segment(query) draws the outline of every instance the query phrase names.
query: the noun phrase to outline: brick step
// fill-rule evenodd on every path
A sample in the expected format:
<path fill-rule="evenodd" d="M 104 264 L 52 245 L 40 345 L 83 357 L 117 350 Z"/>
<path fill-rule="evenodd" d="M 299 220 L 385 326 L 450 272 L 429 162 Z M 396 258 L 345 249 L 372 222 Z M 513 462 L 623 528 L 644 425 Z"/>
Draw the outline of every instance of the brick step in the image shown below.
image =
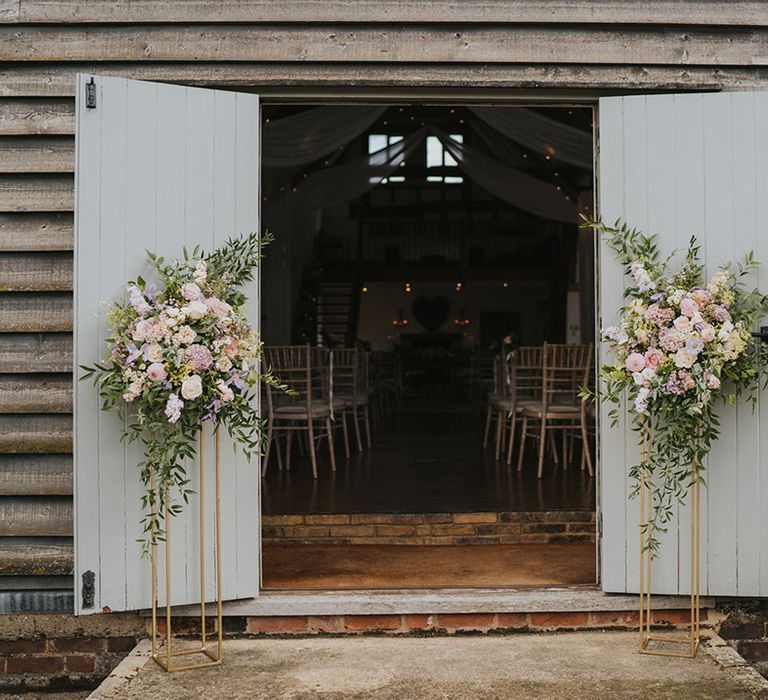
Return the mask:
<path fill-rule="evenodd" d="M 248 635 L 384 633 L 395 634 L 431 634 L 529 632 L 602 629 L 637 629 L 639 617 L 637 611 L 566 611 L 560 612 L 400 614 L 361 615 L 227 616 L 227 634 Z M 690 619 L 690 611 L 682 609 L 670 609 L 653 612 L 653 629 L 668 629 L 685 628 Z M 199 617 L 179 617 L 174 621 L 173 630 L 178 635 L 191 635 L 199 633 Z M 701 612 L 702 627 L 707 628 L 713 626 L 705 607 Z M 160 629 L 164 632 L 164 620 L 160 620 Z"/>
<path fill-rule="evenodd" d="M 594 543 L 596 539 L 595 513 L 588 511 L 550 511 L 546 512 L 500 512 L 417 514 L 340 514 L 312 515 L 306 514 L 264 515 L 262 534 L 264 542 L 270 544 L 380 544 L 417 545 L 560 543 L 587 542 Z"/>

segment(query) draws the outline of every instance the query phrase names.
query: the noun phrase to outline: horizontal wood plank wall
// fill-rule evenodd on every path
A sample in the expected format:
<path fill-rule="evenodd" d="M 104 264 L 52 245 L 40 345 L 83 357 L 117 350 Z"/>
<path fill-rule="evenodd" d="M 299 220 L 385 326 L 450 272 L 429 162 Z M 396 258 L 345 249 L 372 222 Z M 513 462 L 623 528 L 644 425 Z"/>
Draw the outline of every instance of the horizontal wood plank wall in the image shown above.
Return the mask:
<path fill-rule="evenodd" d="M 0 538 L 0 581 L 72 573 L 70 529 L 71 467 L 71 375 L 74 106 L 75 74 L 83 72 L 194 85 L 246 89 L 267 94 L 294 93 L 307 100 L 320 91 L 356 90 L 358 100 L 378 100 L 382 89 L 401 95 L 441 88 L 435 99 L 469 101 L 477 96 L 450 94 L 455 87 L 496 95 L 598 94 L 646 91 L 761 89 L 768 85 L 768 13 L 763 2 L 568 0 L 508 2 L 504 0 L 231 0 L 133 0 L 0 0 L 0 413 L 0 512 L 9 517 Z"/>

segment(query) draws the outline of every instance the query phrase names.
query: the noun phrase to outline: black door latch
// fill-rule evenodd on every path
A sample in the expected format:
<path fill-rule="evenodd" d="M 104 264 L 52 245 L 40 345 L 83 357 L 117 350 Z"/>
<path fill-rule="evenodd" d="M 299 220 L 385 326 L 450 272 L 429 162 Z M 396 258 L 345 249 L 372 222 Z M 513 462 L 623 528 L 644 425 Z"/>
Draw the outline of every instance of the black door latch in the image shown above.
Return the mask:
<path fill-rule="evenodd" d="M 764 342 L 768 342 L 768 326 L 761 326 L 761 327 L 759 332 L 752 332 L 752 337 L 757 338 Z"/>

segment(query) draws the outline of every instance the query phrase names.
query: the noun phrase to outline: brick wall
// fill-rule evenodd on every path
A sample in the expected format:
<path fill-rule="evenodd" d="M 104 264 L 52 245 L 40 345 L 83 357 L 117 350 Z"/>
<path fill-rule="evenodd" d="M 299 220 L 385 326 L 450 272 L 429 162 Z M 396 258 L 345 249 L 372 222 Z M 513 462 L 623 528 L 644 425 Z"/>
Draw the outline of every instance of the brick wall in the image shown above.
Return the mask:
<path fill-rule="evenodd" d="M 93 689 L 97 686 L 146 634 L 146 622 L 136 614 L 112 614 L 77 618 L 67 615 L 8 616 L 0 618 L 0 691 L 16 692 Z"/>
<path fill-rule="evenodd" d="M 271 515 L 262 517 L 264 542 L 270 544 L 393 544 L 412 545 L 481 544 L 596 542 L 595 512 L 585 511 L 551 511 L 547 512 L 490 512 L 426 514 L 391 514 Z"/>
<path fill-rule="evenodd" d="M 599 629 L 637 629 L 639 612 L 633 611 L 581 611 L 526 613 L 406 614 L 264 617 L 228 618 L 228 632 L 239 636 L 270 635 L 362 634 L 369 633 L 410 634 L 449 634 L 465 632 L 487 633 L 536 632 Z M 691 616 L 689 610 L 662 610 L 653 614 L 653 625 L 659 629 L 682 627 L 688 624 Z M 199 621 L 196 617 L 174 621 L 174 629 L 181 635 L 191 635 L 199 632 Z M 705 627 L 709 619 L 707 610 L 702 610 L 702 621 Z"/>
<path fill-rule="evenodd" d="M 768 679 L 768 600 L 746 600 L 720 601 L 718 607 L 718 612 L 726 616 L 720 626 L 720 636 L 725 639 L 748 661 L 764 676 Z"/>

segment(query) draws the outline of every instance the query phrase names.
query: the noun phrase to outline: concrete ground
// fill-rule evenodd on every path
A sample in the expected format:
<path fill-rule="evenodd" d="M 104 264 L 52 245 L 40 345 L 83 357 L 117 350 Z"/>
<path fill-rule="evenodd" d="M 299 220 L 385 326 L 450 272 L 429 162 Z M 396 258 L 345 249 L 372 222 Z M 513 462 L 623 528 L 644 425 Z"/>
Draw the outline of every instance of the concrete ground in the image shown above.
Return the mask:
<path fill-rule="evenodd" d="M 95 693 L 93 697 L 136 698 L 334 698 L 426 698 L 490 698 L 541 699 L 605 698 L 724 699 L 738 700 L 756 696 L 702 649 L 694 660 L 643 656 L 637 653 L 637 634 L 622 632 L 587 632 L 538 635 L 528 634 L 501 636 L 305 638 L 285 639 L 247 639 L 226 641 L 223 667 L 167 675 L 150 659 L 130 682 L 108 694 Z"/>

